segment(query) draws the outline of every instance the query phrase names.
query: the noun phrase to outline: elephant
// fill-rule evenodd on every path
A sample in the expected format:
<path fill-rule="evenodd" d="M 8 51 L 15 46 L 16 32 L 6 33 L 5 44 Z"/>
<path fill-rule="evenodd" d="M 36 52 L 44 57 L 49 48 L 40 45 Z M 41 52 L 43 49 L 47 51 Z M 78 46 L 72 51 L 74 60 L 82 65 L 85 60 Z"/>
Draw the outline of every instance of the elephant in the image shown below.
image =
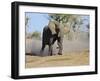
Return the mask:
<path fill-rule="evenodd" d="M 42 39 L 42 45 L 41 52 L 42 54 L 44 50 L 46 45 L 50 46 L 49 47 L 49 52 L 48 50 L 49 54 L 48 52 L 49 56 L 52 56 L 53 54 L 53 45 L 55 42 L 56 40 L 57 42 L 58 48 L 57 46 L 58 50 L 59 48 L 58 55 L 62 55 L 63 45 L 62 46 L 63 40 L 63 36 L 62 32 L 63 32 L 61 29 L 61 24 L 59 22 L 55 21 L 49 21 L 49 24 L 43 28 Z"/>

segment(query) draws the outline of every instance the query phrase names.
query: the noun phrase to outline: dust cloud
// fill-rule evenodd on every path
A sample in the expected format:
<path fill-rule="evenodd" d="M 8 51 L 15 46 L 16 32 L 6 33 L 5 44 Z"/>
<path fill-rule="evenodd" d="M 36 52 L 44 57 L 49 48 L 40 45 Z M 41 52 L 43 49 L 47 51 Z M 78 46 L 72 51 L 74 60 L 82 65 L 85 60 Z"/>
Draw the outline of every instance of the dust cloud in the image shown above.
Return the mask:
<path fill-rule="evenodd" d="M 87 34 L 80 34 L 77 40 L 67 40 L 65 37 L 63 40 L 63 53 L 67 53 L 68 54 L 70 52 L 78 52 L 86 50 L 89 50 L 89 38 Z M 42 45 L 42 41 L 41 40 L 33 39 L 35 38 L 31 39 L 26 39 L 26 53 L 31 53 L 33 55 L 37 56 L 41 56 L 40 50 L 41 50 Z M 53 54 L 56 55 L 58 51 L 57 46 L 58 48 L 57 44 L 57 40 L 53 46 Z M 45 48 L 44 53 L 43 51 L 43 56 L 47 56 L 48 54 L 48 44 Z"/>

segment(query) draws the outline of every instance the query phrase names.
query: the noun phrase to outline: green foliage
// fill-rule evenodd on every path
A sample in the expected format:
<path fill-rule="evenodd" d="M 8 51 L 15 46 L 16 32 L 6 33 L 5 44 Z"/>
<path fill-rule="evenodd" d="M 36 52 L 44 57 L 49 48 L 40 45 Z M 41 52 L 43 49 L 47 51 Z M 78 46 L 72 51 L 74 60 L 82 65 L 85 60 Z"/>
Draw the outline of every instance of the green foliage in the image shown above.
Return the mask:
<path fill-rule="evenodd" d="M 69 14 L 50 14 L 50 16 L 49 14 L 50 18 L 62 23 L 72 22 L 69 20 L 71 20 L 75 21 L 76 17 L 75 16 L 79 17 L 77 15 Z"/>
<path fill-rule="evenodd" d="M 79 28 L 83 21 L 84 20 L 82 20 L 80 15 L 70 14 L 51 14 L 49 15 L 51 19 L 56 20 L 58 22 L 63 24 L 64 26 L 65 24 L 65 27 L 69 28 L 69 31 L 66 33 L 65 34 L 68 39 L 68 40 L 72 40 L 74 36 L 74 32 L 80 31 L 79 30 Z M 76 26 L 77 24 L 77 28 L 75 28 Z M 67 25 L 66 26 L 66 24 L 67 24 Z"/>
<path fill-rule="evenodd" d="M 33 32 L 31 37 L 33 38 L 40 39 L 41 39 L 41 33 L 37 31 Z"/>

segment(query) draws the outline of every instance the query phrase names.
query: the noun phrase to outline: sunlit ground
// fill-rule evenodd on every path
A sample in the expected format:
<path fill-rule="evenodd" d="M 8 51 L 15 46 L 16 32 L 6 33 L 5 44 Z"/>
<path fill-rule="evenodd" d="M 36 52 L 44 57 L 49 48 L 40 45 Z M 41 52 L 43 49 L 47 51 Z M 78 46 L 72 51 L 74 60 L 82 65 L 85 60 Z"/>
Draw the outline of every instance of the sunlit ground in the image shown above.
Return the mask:
<path fill-rule="evenodd" d="M 76 66 L 85 65 L 89 65 L 89 51 L 87 50 L 85 50 L 81 52 L 75 52 L 63 53 L 63 55 L 59 55 L 47 56 L 42 57 L 40 56 L 36 56 L 26 55 L 26 63 L 25 67 L 28 68 L 43 67 L 49 67 L 64 66 Z"/>

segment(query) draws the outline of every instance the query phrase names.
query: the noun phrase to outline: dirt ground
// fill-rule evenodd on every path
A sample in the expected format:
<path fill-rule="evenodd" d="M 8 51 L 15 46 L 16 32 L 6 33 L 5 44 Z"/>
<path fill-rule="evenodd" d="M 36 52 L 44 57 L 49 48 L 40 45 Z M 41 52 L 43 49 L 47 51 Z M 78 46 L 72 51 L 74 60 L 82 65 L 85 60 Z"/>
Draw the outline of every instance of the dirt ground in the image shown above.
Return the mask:
<path fill-rule="evenodd" d="M 57 46 L 57 42 L 55 42 L 55 44 L 53 46 L 53 56 L 48 56 L 48 46 L 46 46 L 46 47 L 42 55 L 42 57 L 40 51 L 40 50 L 42 46 L 42 42 L 41 40 L 31 39 L 26 39 L 26 54 L 24 55 L 26 55 L 25 59 L 26 57 L 25 62 L 26 60 L 25 65 L 25 67 L 28 68 L 43 67 L 54 67 L 58 66 L 56 67 L 61 66 L 73 66 L 88 65 L 89 63 L 89 40 L 84 38 L 84 41 L 83 39 L 79 40 L 72 40 L 74 41 L 64 39 L 63 42 L 63 55 L 57 55 L 58 51 Z"/>
<path fill-rule="evenodd" d="M 59 55 L 47 56 L 42 56 L 44 57 L 39 56 L 27 55 L 26 53 L 26 59 L 25 62 L 26 60 L 25 66 L 26 68 L 30 68 L 43 67 L 49 67 L 64 66 L 76 66 L 85 65 L 89 65 L 89 51 L 88 50 L 84 50 L 84 51 L 77 52 L 73 52 L 63 53 L 63 55 Z"/>

